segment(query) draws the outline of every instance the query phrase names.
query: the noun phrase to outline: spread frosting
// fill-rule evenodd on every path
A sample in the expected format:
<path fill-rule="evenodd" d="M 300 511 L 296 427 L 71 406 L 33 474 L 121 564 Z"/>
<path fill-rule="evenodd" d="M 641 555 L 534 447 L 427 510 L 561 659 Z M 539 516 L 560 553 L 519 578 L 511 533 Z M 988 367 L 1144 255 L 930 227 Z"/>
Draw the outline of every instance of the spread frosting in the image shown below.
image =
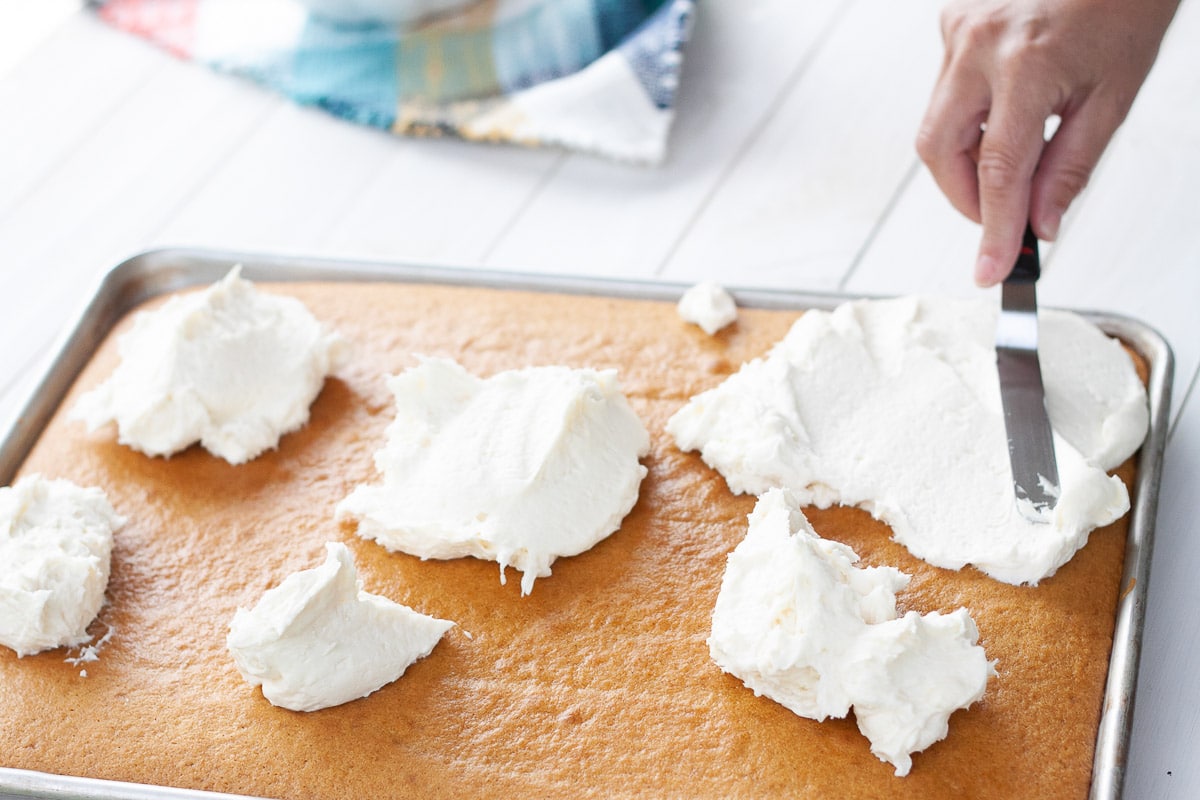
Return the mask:
<path fill-rule="evenodd" d="M 912 754 L 947 736 L 949 715 L 980 699 L 994 670 L 978 643 L 977 627 L 963 608 L 949 614 L 909 612 L 898 618 L 895 593 L 908 585 L 908 576 L 890 567 L 856 567 L 857 556 L 850 547 L 818 537 L 788 490 L 771 489 L 760 498 L 750 517 L 746 537 L 730 554 L 713 615 L 709 642 L 711 658 L 725 671 L 739 678 L 758 695 L 765 695 L 799 715 L 816 720 L 845 717 L 852 707 L 860 730 L 869 740 L 873 754 L 896 767 L 896 775 L 908 774 Z"/>
<path fill-rule="evenodd" d="M 346 347 L 340 337 L 326 330 L 297 299 L 261 293 L 234 268 L 223 280 L 198 293 L 174 297 L 157 310 L 137 314 L 132 329 L 119 340 L 120 364 L 107 381 L 81 398 L 72 413 L 92 430 L 115 420 L 120 442 L 149 455 L 166 456 L 199 442 L 206 450 L 234 464 L 243 463 L 278 445 L 281 436 L 303 425 L 327 375 L 341 365 Z"/>
<path fill-rule="evenodd" d="M 693 286 L 683 293 L 677 305 L 677 312 L 683 320 L 696 324 L 711 336 L 737 319 L 737 308 L 732 296 L 721 286 L 713 281 L 704 281 Z"/>
<path fill-rule="evenodd" d="M 23 656 L 62 646 L 80 645 L 90 639 L 87 628 L 102 606 L 109 577 L 113 535 L 126 521 L 114 511 L 101 489 L 81 488 L 65 480 L 49 480 L 36 475 L 23 478 L 11 487 L 0 488 L 0 643 Z"/>
<path fill-rule="evenodd" d="M 487 379 L 477 378 L 450 359 L 423 359 L 418 366 L 388 380 L 398 408 L 385 447 L 374 456 L 383 483 L 359 486 L 338 505 L 338 518 L 356 520 L 359 535 L 421 558 L 447 559 L 470 556 L 499 562 L 502 582 L 506 565 L 522 571 L 521 592 L 528 595 L 537 577 L 549 576 L 554 559 L 583 552 L 615 531 L 637 500 L 640 482 L 648 470 L 638 460 L 649 452 L 649 435 L 621 392 L 615 371 L 548 366 L 501 372 Z"/>
<path fill-rule="evenodd" d="M 345 703 L 368 695 L 400 677 L 412 663 L 428 655 L 453 623 L 427 616 L 381 596 L 363 592 L 350 551 L 342 543 L 326 543 L 326 561 L 321 566 L 289 575 L 280 585 L 265 592 L 253 609 L 237 609 L 226 642 L 241 674 L 253 686 L 261 685 L 265 698 L 274 705 L 298 711 L 312 711 Z"/>
<path fill-rule="evenodd" d="M 895 539 L 928 563 L 954 570 L 970 564 L 1008 583 L 1034 583 L 1052 574 L 1085 544 L 1090 530 L 1120 518 L 1129 508 L 1128 494 L 1119 479 L 1105 474 L 1138 449 L 1149 424 L 1145 390 L 1121 345 L 1075 314 L 1051 311 L 1040 313 L 1040 353 L 1061 481 L 1061 497 L 1047 525 L 1028 521 L 1014 502 L 993 342 L 997 309 L 982 302 L 918 298 L 848 302 L 832 312 L 807 311 L 767 356 L 746 364 L 722 384 L 695 397 L 670 419 L 666 428 L 683 450 L 699 450 L 706 463 L 720 471 L 734 492 L 760 494 L 773 487 L 788 487 L 802 503 L 825 507 L 834 503 L 863 507 L 892 528 Z"/>

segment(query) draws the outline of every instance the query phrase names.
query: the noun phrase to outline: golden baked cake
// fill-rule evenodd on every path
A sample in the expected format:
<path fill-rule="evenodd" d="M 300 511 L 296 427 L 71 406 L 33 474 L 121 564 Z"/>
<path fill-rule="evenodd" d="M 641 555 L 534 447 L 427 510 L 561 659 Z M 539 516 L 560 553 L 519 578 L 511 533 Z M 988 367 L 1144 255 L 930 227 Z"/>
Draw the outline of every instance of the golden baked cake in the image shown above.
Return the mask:
<path fill-rule="evenodd" d="M 949 737 L 914 756 L 913 772 L 903 779 L 873 755 L 852 719 L 813 722 L 753 693 L 710 661 L 706 637 L 727 554 L 743 538 L 755 497 L 735 496 L 695 453 L 681 454 L 662 428 L 688 397 L 715 385 L 782 337 L 798 313 L 742 309 L 737 323 L 712 338 L 680 321 L 671 303 L 436 286 L 326 283 L 259 286 L 295 297 L 354 344 L 350 365 L 327 382 L 305 427 L 253 462 L 234 467 L 196 447 L 168 459 L 150 458 L 117 444 L 111 427 L 92 434 L 65 416 L 75 398 L 104 379 L 117 364 L 113 336 L 104 341 L 21 470 L 101 487 L 128 524 L 116 534 L 107 604 L 91 628 L 97 637 L 113 631 L 94 663 L 70 663 L 77 651 L 55 650 L 22 659 L 0 647 L 0 765 L 55 773 L 284 798 L 497 797 L 1083 798 L 1087 795 L 1122 570 L 1127 519 L 1092 534 L 1087 547 L 1035 589 L 1002 584 L 969 567 L 957 573 L 929 566 L 890 540 L 889 530 L 860 509 L 808 510 L 819 535 L 850 544 L 865 564 L 895 566 L 914 577 L 900 597 L 901 611 L 969 610 L 998 672 L 981 701 L 951 717 Z M 393 405 L 383 377 L 415 364 L 417 353 L 452 357 L 478 376 L 527 365 L 612 366 L 653 440 L 639 501 L 617 532 L 580 556 L 561 559 L 525 598 L 516 572 L 501 586 L 496 563 L 474 560 L 428 561 L 388 551 L 334 522 L 334 506 L 356 485 L 376 479 L 372 456 L 383 444 Z M 308 714 L 273 707 L 241 678 L 224 644 L 231 618 L 292 572 L 320 564 L 325 541 L 345 541 L 355 556 L 366 590 L 459 625 L 399 680 L 361 700 Z M 1132 464 L 1118 473 L 1130 485 Z"/>

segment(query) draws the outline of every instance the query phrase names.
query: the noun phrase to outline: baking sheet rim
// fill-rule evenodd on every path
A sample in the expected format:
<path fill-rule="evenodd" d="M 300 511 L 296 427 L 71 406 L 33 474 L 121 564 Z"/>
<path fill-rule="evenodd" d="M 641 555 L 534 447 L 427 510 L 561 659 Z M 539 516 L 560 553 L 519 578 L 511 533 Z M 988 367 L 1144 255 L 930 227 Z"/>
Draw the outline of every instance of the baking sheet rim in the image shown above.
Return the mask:
<path fill-rule="evenodd" d="M 0 428 L 0 485 L 8 485 L 92 353 L 92 348 L 128 311 L 156 295 L 217 281 L 235 264 L 241 264 L 245 278 L 255 281 L 396 281 L 667 301 L 675 301 L 688 285 L 661 281 L 581 277 L 459 268 L 454 266 L 323 259 L 286 255 L 171 248 L 144 252 L 127 259 L 105 274 L 42 367 L 40 377 L 15 417 Z M 1146 603 L 1150 561 L 1173 377 L 1173 355 L 1163 336 L 1141 321 L 1104 312 L 1077 311 L 1100 328 L 1132 345 L 1149 363 L 1150 429 L 1141 449 L 1134 489 L 1122 584 L 1126 589 L 1118 602 L 1103 708 L 1094 753 L 1090 797 L 1094 800 L 1118 800 L 1122 795 Z M 0 766 L 0 794 L 68 800 L 175 800 L 237 796 L 204 791 L 63 776 Z M 731 287 L 739 306 L 788 310 L 827 308 L 865 296 Z"/>

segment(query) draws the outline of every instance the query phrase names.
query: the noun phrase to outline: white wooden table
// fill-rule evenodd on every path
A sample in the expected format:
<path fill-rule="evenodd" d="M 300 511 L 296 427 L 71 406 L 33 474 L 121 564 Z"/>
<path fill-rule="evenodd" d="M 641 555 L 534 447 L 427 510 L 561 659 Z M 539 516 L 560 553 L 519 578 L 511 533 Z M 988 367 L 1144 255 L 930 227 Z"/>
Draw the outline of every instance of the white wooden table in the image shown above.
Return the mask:
<path fill-rule="evenodd" d="M 659 277 L 687 282 L 713 276 L 728 284 L 872 293 L 976 293 L 969 276 L 978 230 L 955 214 L 918 162 L 911 144 L 941 56 L 936 0 L 701 0 L 668 164 L 658 169 L 632 168 L 581 156 L 443 141 L 399 140 L 300 108 L 237 80 L 213 75 L 103 26 L 71 0 L 0 0 L 0 420 L 9 418 L 52 342 L 109 267 L 148 247 L 183 245 L 594 275 Z M 1049 253 L 1040 295 L 1045 304 L 1123 312 L 1156 326 L 1172 344 L 1177 359 L 1171 430 L 1164 471 L 1126 794 L 1128 798 L 1200 798 L 1200 539 L 1194 521 L 1200 513 L 1200 208 L 1200 0 L 1186 0 L 1155 69 L 1087 192 Z"/>

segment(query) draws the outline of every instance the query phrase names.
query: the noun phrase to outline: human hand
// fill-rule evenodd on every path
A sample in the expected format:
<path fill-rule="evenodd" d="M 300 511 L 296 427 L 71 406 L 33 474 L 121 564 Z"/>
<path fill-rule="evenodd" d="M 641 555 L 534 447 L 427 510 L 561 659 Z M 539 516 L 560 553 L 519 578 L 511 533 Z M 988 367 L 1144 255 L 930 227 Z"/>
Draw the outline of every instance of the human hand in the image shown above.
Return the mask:
<path fill-rule="evenodd" d="M 991 286 L 1007 277 L 1015 261 L 1028 220 L 1041 240 L 1054 240 L 1063 214 L 1086 184 L 1105 147 L 1125 117 L 1156 56 L 1160 42 L 1181 0 L 955 0 L 942 11 L 942 30 L 945 47 L 943 66 L 917 137 L 917 150 L 946 196 L 961 213 L 984 226 L 974 273 L 979 286 Z M 1044 135 L 1047 120 L 1056 114 L 1061 122 L 1048 142 Z"/>

